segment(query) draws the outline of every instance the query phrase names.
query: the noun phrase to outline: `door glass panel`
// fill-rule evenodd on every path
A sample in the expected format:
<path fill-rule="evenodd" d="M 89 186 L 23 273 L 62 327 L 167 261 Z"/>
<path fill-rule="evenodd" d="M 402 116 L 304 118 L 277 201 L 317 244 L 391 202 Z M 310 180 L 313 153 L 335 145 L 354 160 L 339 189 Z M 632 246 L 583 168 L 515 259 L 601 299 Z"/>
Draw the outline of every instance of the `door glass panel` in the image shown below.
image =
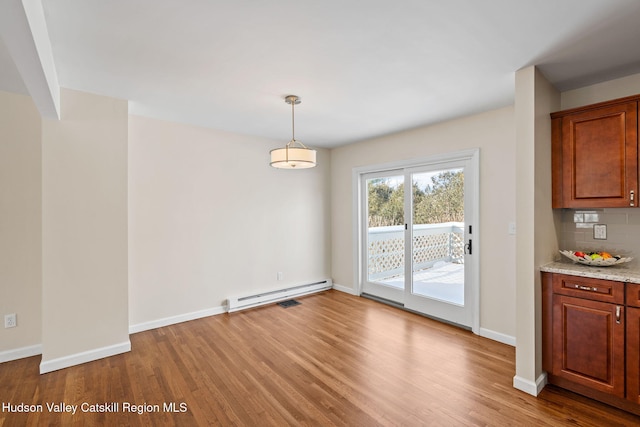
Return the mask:
<path fill-rule="evenodd" d="M 405 229 L 404 206 L 404 176 L 397 176 L 377 177 L 366 180 L 367 198 L 367 280 L 366 281 L 404 290 Z"/>
<path fill-rule="evenodd" d="M 412 281 L 411 294 L 463 307 L 465 302 L 464 275 L 464 169 L 457 168 L 416 173 L 412 174 Z"/>

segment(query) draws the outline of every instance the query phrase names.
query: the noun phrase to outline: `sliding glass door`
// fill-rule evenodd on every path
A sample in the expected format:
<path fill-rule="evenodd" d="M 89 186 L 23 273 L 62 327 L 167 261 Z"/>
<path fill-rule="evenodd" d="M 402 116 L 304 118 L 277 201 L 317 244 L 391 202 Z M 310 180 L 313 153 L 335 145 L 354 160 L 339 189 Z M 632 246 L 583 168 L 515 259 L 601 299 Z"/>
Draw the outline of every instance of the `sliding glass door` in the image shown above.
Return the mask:
<path fill-rule="evenodd" d="M 362 293 L 400 305 L 408 309 L 463 326 L 472 327 L 477 297 L 474 261 L 474 208 L 477 200 L 474 163 L 464 158 L 413 167 L 361 174 L 361 273 Z"/>

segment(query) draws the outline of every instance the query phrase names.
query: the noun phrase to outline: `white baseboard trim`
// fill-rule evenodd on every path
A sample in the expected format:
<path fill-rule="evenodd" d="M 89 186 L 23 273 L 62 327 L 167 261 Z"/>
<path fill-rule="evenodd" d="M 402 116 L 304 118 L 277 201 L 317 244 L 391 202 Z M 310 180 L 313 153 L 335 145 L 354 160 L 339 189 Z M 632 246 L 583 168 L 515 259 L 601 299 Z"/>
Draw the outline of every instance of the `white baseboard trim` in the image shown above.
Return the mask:
<path fill-rule="evenodd" d="M 129 340 L 118 344 L 117 344 L 70 355 L 46 361 L 42 361 L 40 365 L 40 374 L 43 374 L 61 369 L 89 362 L 111 356 L 131 351 L 131 344 Z"/>
<path fill-rule="evenodd" d="M 542 373 L 536 380 L 535 383 L 531 381 L 518 376 L 514 376 L 513 381 L 513 386 L 517 389 L 534 396 L 537 396 L 547 384 L 547 377 L 546 373 Z"/>
<path fill-rule="evenodd" d="M 515 347 L 516 343 L 515 337 L 504 334 L 483 328 L 480 328 L 479 333 L 480 336 L 509 345 Z"/>
<path fill-rule="evenodd" d="M 42 354 L 42 344 L 24 347 L 3 351 L 0 352 L 0 363 L 11 361 L 34 356 Z"/>
<path fill-rule="evenodd" d="M 225 313 L 227 307 L 221 306 L 208 309 L 198 311 L 159 319 L 153 321 L 145 322 L 129 326 L 129 333 L 132 334 L 144 331 L 158 328 L 197 319 Z"/>
<path fill-rule="evenodd" d="M 353 288 L 344 286 L 334 283 L 333 285 L 333 289 L 346 293 L 356 296 L 359 296 L 358 292 L 355 290 Z"/>

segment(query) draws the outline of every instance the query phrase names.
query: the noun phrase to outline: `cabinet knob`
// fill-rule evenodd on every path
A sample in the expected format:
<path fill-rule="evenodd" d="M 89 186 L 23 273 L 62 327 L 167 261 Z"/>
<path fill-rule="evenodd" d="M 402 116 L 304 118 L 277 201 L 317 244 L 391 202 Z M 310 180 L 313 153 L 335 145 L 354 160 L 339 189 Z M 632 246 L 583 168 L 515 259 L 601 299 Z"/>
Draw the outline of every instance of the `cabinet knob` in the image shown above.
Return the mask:
<path fill-rule="evenodd" d="M 621 308 L 620 306 L 616 306 L 616 323 L 619 324 L 621 323 Z"/>
<path fill-rule="evenodd" d="M 630 190 L 630 206 L 635 206 L 634 199 L 635 192 L 634 190 Z"/>

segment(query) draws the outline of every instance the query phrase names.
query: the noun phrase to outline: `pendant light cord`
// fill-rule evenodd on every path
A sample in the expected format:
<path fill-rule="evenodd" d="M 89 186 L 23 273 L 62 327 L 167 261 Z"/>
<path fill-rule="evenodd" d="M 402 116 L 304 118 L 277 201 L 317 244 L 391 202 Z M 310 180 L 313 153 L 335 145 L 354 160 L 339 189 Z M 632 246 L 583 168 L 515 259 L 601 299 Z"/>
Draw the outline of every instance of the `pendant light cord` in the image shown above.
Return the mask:
<path fill-rule="evenodd" d="M 295 116 L 294 109 L 295 105 L 295 101 L 294 99 L 291 103 L 292 111 L 292 142 L 295 142 Z"/>
<path fill-rule="evenodd" d="M 302 142 L 296 141 L 295 136 L 295 104 L 301 103 L 298 97 L 294 95 L 290 95 L 285 98 L 286 102 L 291 104 L 292 112 L 292 140 L 288 142 L 286 146 L 291 148 L 292 147 L 298 148 L 309 149 Z"/>

